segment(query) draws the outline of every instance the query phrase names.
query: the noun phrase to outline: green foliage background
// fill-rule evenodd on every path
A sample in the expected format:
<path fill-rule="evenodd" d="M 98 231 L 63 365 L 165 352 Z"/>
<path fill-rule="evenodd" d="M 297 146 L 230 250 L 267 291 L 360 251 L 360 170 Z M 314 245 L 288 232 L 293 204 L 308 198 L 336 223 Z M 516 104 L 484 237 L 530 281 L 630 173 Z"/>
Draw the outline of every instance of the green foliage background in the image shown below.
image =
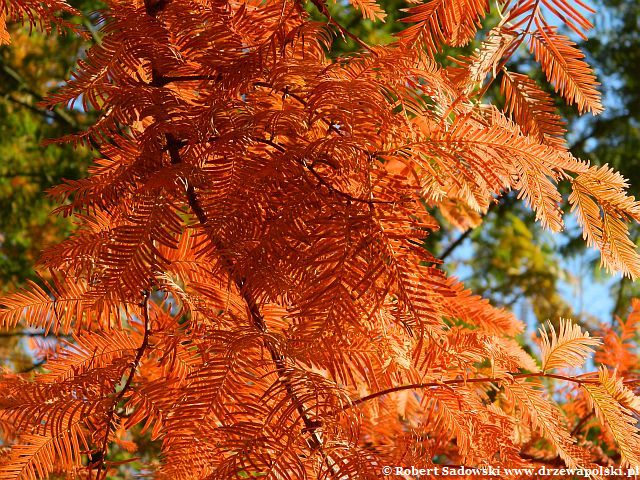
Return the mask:
<path fill-rule="evenodd" d="M 91 115 L 77 110 L 57 108 L 49 111 L 37 105 L 49 91 L 57 87 L 67 78 L 77 59 L 88 45 L 76 36 L 44 33 L 19 25 L 9 25 L 13 43 L 0 47 L 0 265 L 0 291 L 6 291 L 33 277 L 33 264 L 43 246 L 56 241 L 66 235 L 71 227 L 67 220 L 48 215 L 54 205 L 42 194 L 46 189 L 60 182 L 61 178 L 78 178 L 84 174 L 91 157 L 87 150 L 58 145 L 43 146 L 42 141 L 71 133 L 88 124 Z M 96 2 L 84 1 L 76 5 L 87 13 L 99 6 Z"/>

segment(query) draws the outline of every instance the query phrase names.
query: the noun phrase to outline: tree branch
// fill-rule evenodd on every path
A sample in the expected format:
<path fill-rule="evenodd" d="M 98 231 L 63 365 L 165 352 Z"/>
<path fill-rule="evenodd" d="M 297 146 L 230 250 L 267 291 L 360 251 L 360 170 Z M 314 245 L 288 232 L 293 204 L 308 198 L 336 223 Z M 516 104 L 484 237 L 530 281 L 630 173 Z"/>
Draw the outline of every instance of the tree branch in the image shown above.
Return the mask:
<path fill-rule="evenodd" d="M 474 229 L 470 227 L 461 234 L 459 235 L 457 239 L 450 244 L 439 257 L 440 260 L 444 260 L 452 254 L 454 250 L 458 248 L 470 235 Z"/>
<path fill-rule="evenodd" d="M 265 341 L 266 347 L 275 365 L 279 380 L 283 385 L 302 420 L 306 429 L 310 434 L 309 445 L 312 450 L 322 450 L 322 440 L 316 431 L 319 426 L 308 417 L 303 403 L 297 397 L 290 382 L 287 378 L 286 365 L 286 359 L 271 342 Z M 234 273 L 234 264 L 231 258 L 225 254 L 225 247 L 219 239 L 207 232 L 209 239 L 219 253 L 223 265 L 227 273 L 236 286 L 248 309 L 253 325 L 261 332 L 265 334 L 268 330 L 267 325 L 256 301 L 247 288 L 247 280 Z M 206 229 L 209 224 L 207 216 L 198 200 L 195 188 L 185 180 L 187 184 L 186 193 L 188 203 L 202 227 Z M 182 162 L 179 150 L 179 142 L 170 134 L 166 134 L 167 147 L 173 164 L 178 164 Z"/>
<path fill-rule="evenodd" d="M 469 228 L 459 235 L 457 239 L 452 242 L 439 256 L 439 260 L 444 260 L 452 254 L 471 234 L 475 229 L 473 228 Z M 499 199 L 496 199 L 496 201 L 490 204 L 485 213 L 481 217 L 482 219 L 486 218 L 489 213 L 500 204 Z"/>
<path fill-rule="evenodd" d="M 143 291 L 143 300 L 140 304 L 142 316 L 144 320 L 144 332 L 142 342 L 136 352 L 135 357 L 126 376 L 126 380 L 122 389 L 117 393 L 112 402 L 105 426 L 105 433 L 101 448 L 96 456 L 92 456 L 92 461 L 89 465 L 89 477 L 91 480 L 91 468 L 97 464 L 96 480 L 100 480 L 102 470 L 104 467 L 104 479 L 106 480 L 108 473 L 105 460 L 106 459 L 110 433 L 110 428 L 113 421 L 118 403 L 122 400 L 129 389 L 136 371 L 138 368 L 145 351 L 149 345 L 150 325 L 149 308 L 150 291 Z"/>
<path fill-rule="evenodd" d="M 341 409 L 332 413 L 336 414 L 381 396 L 400 391 L 425 389 L 429 388 L 474 383 L 492 383 L 513 382 L 511 380 L 531 378 L 550 378 L 575 383 L 579 385 L 588 384 L 600 384 L 599 379 L 587 378 L 581 378 L 597 374 L 597 372 L 590 372 L 579 376 L 573 377 L 563 375 L 539 372 L 533 373 L 515 373 L 509 374 L 511 378 L 491 377 L 485 377 L 465 379 L 454 379 L 422 383 L 416 383 L 396 386 L 381 390 L 377 392 L 352 400 L 350 404 L 346 405 Z M 640 379 L 624 380 L 623 384 L 633 384 L 640 383 Z"/>
<path fill-rule="evenodd" d="M 506 207 L 512 205 L 515 200 L 514 196 L 511 196 L 503 192 L 490 204 L 485 213 L 481 215 L 481 219 L 485 219 L 489 214 L 491 212 L 495 210 L 500 211 Z M 469 228 L 463 232 L 460 236 L 449 245 L 438 258 L 443 261 L 452 254 L 464 241 L 472 232 L 476 230 L 475 228 Z"/>
<path fill-rule="evenodd" d="M 297 396 L 290 381 L 287 376 L 286 365 L 286 359 L 271 342 L 265 338 L 265 345 L 275 365 L 278 379 L 284 387 L 289 398 L 295 407 L 304 425 L 304 430 L 310 434 L 308 444 L 311 450 L 320 452 L 328 466 L 333 472 L 333 466 L 329 457 L 323 450 L 323 442 L 317 430 L 319 425 L 308 417 L 304 403 Z M 234 262 L 226 253 L 225 245 L 219 239 L 209 232 L 207 232 L 210 241 L 219 253 L 221 261 L 228 275 L 235 285 L 247 306 L 248 312 L 253 323 L 257 330 L 263 333 L 268 331 L 266 323 L 256 300 L 247 287 L 247 280 L 237 275 L 234 271 Z M 187 202 L 201 225 L 206 231 L 209 221 L 205 212 L 199 202 L 194 186 L 185 178 Z M 180 142 L 171 133 L 165 133 L 167 148 L 172 164 L 182 164 L 180 153 Z M 166 5 L 169 0 L 145 0 L 145 7 L 148 15 L 154 18 Z M 163 81 L 161 73 L 152 68 L 152 86 L 160 86 Z"/>
<path fill-rule="evenodd" d="M 43 359 L 36 362 L 30 366 L 23 369 L 15 373 L 21 374 L 28 373 L 29 373 L 44 365 L 47 361 Z"/>
<path fill-rule="evenodd" d="M 8 93 L 4 93 L 5 97 L 17 104 L 18 104 L 48 118 L 55 118 L 72 129 L 78 129 L 78 124 L 69 113 L 58 107 L 53 108 L 50 112 L 48 110 L 40 109 L 36 106 L 32 105 L 9 96 Z M 2 65 L 2 71 L 8 76 L 17 82 L 20 90 L 33 97 L 37 102 L 41 102 L 43 100 L 43 96 L 30 87 L 18 72 L 6 65 Z"/>
<path fill-rule="evenodd" d="M 56 114 L 47 110 L 40 109 L 35 106 L 23 101 L 13 97 L 13 96 L 5 92 L 2 93 L 4 99 L 9 101 L 17 105 L 21 106 L 30 110 L 35 113 L 44 117 L 47 119 L 52 120 L 56 118 Z"/>
<path fill-rule="evenodd" d="M 33 178 L 39 178 L 43 176 L 43 174 L 36 172 L 4 172 L 0 173 L 0 178 L 14 178 L 18 177 Z M 3 159 L 5 162 L 9 160 L 5 156 Z"/>
<path fill-rule="evenodd" d="M 295 158 L 294 160 L 310 172 L 318 181 L 324 187 L 331 193 L 344 198 L 349 201 L 357 203 L 364 203 L 369 205 L 378 204 L 395 204 L 399 202 L 381 200 L 360 198 L 338 189 L 332 185 L 314 169 L 314 166 L 305 161 Z M 281 153 L 285 153 L 286 149 L 280 145 L 270 140 L 261 138 L 253 137 L 254 141 L 268 145 L 273 147 Z"/>
<path fill-rule="evenodd" d="M 571 431 L 571 435 L 572 437 L 579 433 L 583 427 L 587 422 L 590 419 L 594 416 L 595 412 L 593 409 L 591 412 L 582 418 L 580 420 Z"/>
<path fill-rule="evenodd" d="M 0 332 L 0 338 L 23 337 L 29 337 L 52 338 L 71 338 L 71 336 L 62 334 L 55 335 L 50 333 L 40 332 L 18 331 L 12 332 Z"/>

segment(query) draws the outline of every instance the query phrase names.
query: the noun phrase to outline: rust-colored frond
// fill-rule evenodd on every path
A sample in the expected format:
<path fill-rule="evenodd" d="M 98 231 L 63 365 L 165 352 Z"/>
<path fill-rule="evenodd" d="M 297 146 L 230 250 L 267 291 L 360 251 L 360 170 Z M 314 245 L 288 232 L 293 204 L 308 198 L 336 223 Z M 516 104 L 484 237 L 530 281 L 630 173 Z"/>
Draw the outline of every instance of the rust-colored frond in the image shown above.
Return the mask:
<path fill-rule="evenodd" d="M 142 194 L 127 202 L 123 202 L 117 211 L 103 217 L 100 222 L 89 220 L 70 238 L 45 252 L 41 262 L 49 268 L 65 268 L 76 276 L 85 279 L 90 286 L 86 292 L 87 299 L 93 295 L 95 302 L 100 298 L 118 298 L 123 300 L 135 296 L 142 286 L 149 283 L 156 274 L 166 268 L 167 262 L 158 249 L 161 244 L 175 249 L 182 227 L 180 218 L 171 199 L 163 196 L 159 198 Z"/>
<path fill-rule="evenodd" d="M 621 337 L 622 341 L 627 341 L 631 340 L 635 337 L 635 333 L 640 323 L 640 299 L 634 297 L 631 301 L 631 311 L 625 320 L 621 322 Z"/>
<path fill-rule="evenodd" d="M 569 154 L 539 143 L 527 136 L 522 135 L 518 128 L 503 118 L 498 118 L 495 124 L 487 128 L 467 119 L 461 119 L 446 131 L 436 131 L 428 141 L 418 143 L 410 146 L 418 153 L 440 159 L 435 168 L 420 161 L 420 166 L 425 166 L 429 173 L 436 168 L 443 171 L 442 182 L 452 182 L 466 188 L 469 192 L 475 192 L 475 196 L 466 197 L 468 202 L 474 202 L 478 211 L 502 188 L 510 186 L 519 190 L 521 195 L 536 212 L 536 219 L 541 221 L 543 226 L 555 231 L 561 230 L 563 226 L 559 205 L 562 199 L 554 183 L 562 174 L 564 170 L 581 172 L 586 169 L 585 165 L 577 161 Z"/>
<path fill-rule="evenodd" d="M 595 361 L 617 371 L 624 376 L 627 372 L 638 369 L 638 359 L 637 355 L 638 347 L 636 340 L 636 332 L 640 323 L 640 301 L 637 299 L 632 299 L 632 311 L 626 318 L 622 319 L 616 317 L 616 323 L 601 327 L 602 329 L 603 346 L 597 350 L 595 357 Z"/>
<path fill-rule="evenodd" d="M 542 365 L 542 372 L 554 369 L 572 367 L 582 367 L 587 357 L 594 352 L 593 348 L 601 344 L 601 340 L 596 338 L 590 337 L 588 332 L 583 332 L 578 324 L 574 324 L 569 320 L 560 318 L 559 329 L 557 333 L 551 322 L 547 322 L 547 327 L 551 334 L 551 339 L 545 328 L 539 328 Z"/>
<path fill-rule="evenodd" d="M 0 4 L 0 45 L 7 44 L 11 41 L 9 33 L 7 32 L 6 25 L 7 20 L 24 22 L 25 18 L 32 27 L 36 26 L 50 33 L 52 25 L 59 29 L 68 29 L 77 34 L 84 35 L 84 32 L 75 24 L 64 20 L 60 15 L 64 13 L 74 15 L 78 15 L 81 13 L 63 0 L 3 0 Z"/>
<path fill-rule="evenodd" d="M 515 122 L 521 129 L 523 133 L 534 137 L 541 142 L 561 149 L 565 149 L 564 134 L 564 122 L 557 113 L 551 96 L 539 87 L 534 80 L 525 75 L 504 70 L 502 78 L 501 90 L 505 97 L 505 111 L 510 114 Z"/>
<path fill-rule="evenodd" d="M 488 348 L 492 362 L 490 373 L 493 377 L 503 373 L 507 377 L 510 372 L 525 370 L 532 372 L 539 372 L 539 367 L 533 356 L 526 351 L 518 341 L 511 338 L 500 338 L 493 340 L 493 344 Z M 498 370 L 502 368 L 502 373 Z"/>
<path fill-rule="evenodd" d="M 541 24 L 547 27 L 556 23 L 548 22 L 543 15 L 543 11 L 548 12 L 555 16 L 557 21 L 561 21 L 583 39 L 586 40 L 585 32 L 593 27 L 592 23 L 588 19 L 586 15 L 595 13 L 595 10 L 580 0 L 575 1 L 561 0 L 502 0 L 503 5 L 502 9 L 505 13 L 503 21 L 513 25 L 518 28 L 530 28 L 532 21 L 535 20 L 536 24 Z"/>
<path fill-rule="evenodd" d="M 0 11 L 0 46 L 11 43 L 11 38 L 9 32 L 7 31 L 6 18 L 6 13 L 3 8 Z"/>
<path fill-rule="evenodd" d="M 24 290 L 3 297 L 0 301 L 0 326 L 4 328 L 12 328 L 22 321 L 29 326 L 42 329 L 46 332 L 61 333 L 67 333 L 84 325 L 90 325 L 96 318 L 96 312 L 90 309 L 84 297 L 88 286 L 82 282 L 75 282 L 67 280 L 55 279 L 54 284 L 45 284 L 44 289 L 32 281 Z"/>
<path fill-rule="evenodd" d="M 82 464 L 81 452 L 85 447 L 81 435 L 74 424 L 69 431 L 55 436 L 41 435 L 24 435 L 20 437 L 18 445 L 13 446 L 0 462 L 0 478 L 7 480 L 37 480 L 49 477 L 53 472 L 71 470 Z"/>
<path fill-rule="evenodd" d="M 576 445 L 567 428 L 566 420 L 559 409 L 547 400 L 542 384 L 537 381 L 522 382 L 518 381 L 513 383 L 503 383 L 505 392 L 510 400 L 514 401 L 525 421 L 530 423 L 533 430 L 537 431 L 554 446 L 558 454 L 569 468 L 585 468 L 592 464 L 587 450 Z"/>
<path fill-rule="evenodd" d="M 454 76 L 466 94 L 470 94 L 473 88 L 483 83 L 487 74 L 492 73 L 493 77 L 497 76 L 499 67 L 504 57 L 508 58 L 513 52 L 513 48 L 517 46 L 519 35 L 512 29 L 502 26 L 498 26 L 493 28 L 487 35 L 481 46 L 468 58 L 462 59 L 461 65 L 463 72 Z"/>
<path fill-rule="evenodd" d="M 415 24 L 404 30 L 400 34 L 400 40 L 405 43 L 420 45 L 429 55 L 433 55 L 441 49 L 441 45 L 462 46 L 470 42 L 481 25 L 480 21 L 489 10 L 489 4 L 484 0 L 455 0 L 451 1 L 439 0 L 432 0 L 420 5 L 409 7 L 407 16 L 402 21 Z"/>
<path fill-rule="evenodd" d="M 321 464 L 318 476 L 318 480 L 329 480 L 335 478 L 360 478 L 364 480 L 375 480 L 380 478 L 378 471 L 378 466 L 381 460 L 370 449 L 360 448 L 349 448 L 340 443 L 336 442 L 336 444 L 331 446 L 332 459 L 336 459 L 334 466 L 325 461 Z"/>
<path fill-rule="evenodd" d="M 103 157 L 95 160 L 95 164 L 89 167 L 90 177 L 77 180 L 65 180 L 60 184 L 55 186 L 48 190 L 49 196 L 61 205 L 53 212 L 69 216 L 74 214 L 79 216 L 90 208 L 95 212 L 91 217 L 83 217 L 87 220 L 100 216 L 95 211 L 96 209 L 108 211 L 115 207 L 120 199 L 124 196 L 133 194 L 134 180 L 140 173 L 140 166 L 145 162 L 139 147 L 131 138 L 119 138 L 117 143 L 102 145 L 101 150 Z M 101 223 L 110 224 L 110 218 L 105 218 Z"/>
<path fill-rule="evenodd" d="M 640 256 L 637 251 L 636 245 L 630 240 L 627 226 L 625 222 L 631 219 L 638 221 L 640 217 L 640 203 L 633 198 L 626 195 L 626 181 L 616 172 L 605 165 L 601 167 L 592 167 L 572 180 L 573 188 L 569 201 L 572 207 L 572 211 L 576 211 L 579 223 L 583 230 L 583 235 L 589 246 L 597 247 L 601 254 L 601 262 L 607 269 L 620 272 L 632 278 L 640 277 Z"/>
<path fill-rule="evenodd" d="M 579 112 L 589 111 L 595 114 L 601 113 L 603 109 L 600 98 L 600 94 L 595 87 L 599 85 L 591 68 L 587 63 L 583 61 L 584 55 L 569 38 L 556 32 L 553 27 L 544 27 L 539 25 L 539 29 L 530 36 L 530 49 L 541 66 L 547 78 L 554 86 L 556 91 L 564 97 L 567 101 L 576 105 Z"/>
<path fill-rule="evenodd" d="M 448 306 L 448 311 L 457 318 L 470 324 L 475 325 L 486 332 L 498 335 L 514 336 L 520 333 L 524 330 L 524 326 L 522 322 L 515 318 L 513 314 L 505 310 L 492 307 L 487 300 L 479 296 L 475 295 L 469 290 L 465 290 L 463 284 L 450 280 L 451 286 L 456 295 L 445 297 L 445 301 Z"/>
<path fill-rule="evenodd" d="M 458 67 L 442 68 L 438 54 L 446 46 L 464 46 L 474 39 L 490 9 L 487 0 L 434 0 L 409 7 L 406 28 L 391 45 L 367 45 L 338 23 L 323 0 L 311 1 L 326 19 L 317 23 L 300 3 L 283 1 L 113 0 L 100 14 L 101 40 L 84 54 L 70 80 L 48 99 L 47 106 L 79 102 L 99 115 L 92 127 L 59 141 L 85 144 L 99 156 L 84 179 L 68 180 L 49 190 L 60 214 L 73 217 L 77 227 L 67 240 L 46 249 L 40 261 L 54 279 L 7 296 L 0 305 L 0 327 L 32 326 L 48 346 L 35 352 L 47 360 L 24 373 L 0 375 L 0 477 L 36 479 L 59 473 L 97 480 L 121 477 L 119 452 L 158 447 L 152 464 L 135 468 L 160 479 L 186 480 L 246 478 L 351 480 L 381 478 L 382 466 L 487 465 L 507 468 L 554 463 L 557 453 L 570 468 L 615 462 L 613 436 L 630 435 L 622 458 L 635 465 L 636 438 L 629 419 L 639 406 L 627 380 L 587 374 L 572 377 L 546 370 L 580 365 L 596 342 L 578 327 L 561 321 L 560 333 L 543 331 L 541 370 L 518 337 L 525 328 L 507 309 L 498 309 L 445 274 L 441 261 L 424 248 L 442 216 L 464 230 L 478 225 L 499 198 L 516 189 L 546 229 L 563 229 L 559 182 L 572 181 L 571 205 L 577 210 L 588 242 L 601 248 L 604 264 L 632 276 L 640 274 L 640 262 L 626 235 L 628 220 L 640 220 L 640 206 L 625 195 L 626 181 L 607 168 L 589 167 L 561 146 L 562 126 L 550 99 L 531 79 L 503 70 L 509 57 L 530 35 L 534 54 L 559 92 L 582 110 L 600 111 L 594 78 L 575 47 L 545 24 L 537 6 L 548 8 L 578 30 L 588 25 L 566 0 L 499 1 L 501 20 L 471 57 L 454 59 Z M 598 416 L 615 433 L 600 435 L 606 447 L 577 441 L 594 423 L 581 386 L 591 390 Z M 503 112 L 481 98 L 501 73 L 506 104 Z M 333 54 L 334 30 L 352 39 L 361 51 L 337 59 Z M 636 335 L 632 321 L 618 333 L 604 337 L 629 352 Z M 350 2 L 367 19 L 383 21 L 384 11 L 372 0 Z M 632 361 L 617 362 L 630 377 Z M 63 342 L 49 334 L 73 334 Z M 617 355 L 599 356 L 611 366 Z M 566 418 L 572 418 L 574 435 L 568 432 Z"/>
<path fill-rule="evenodd" d="M 461 456 L 466 457 L 474 454 L 477 439 L 473 437 L 473 432 L 477 430 L 478 425 L 487 421 L 487 412 L 477 401 L 476 397 L 470 394 L 467 389 L 460 388 L 455 390 L 443 389 L 436 389 L 425 394 L 422 403 L 425 409 L 429 414 L 429 424 L 422 427 L 434 432 L 443 431 L 450 438 L 455 438 Z M 476 415 L 471 416 L 464 413 L 471 410 L 475 411 Z"/>
<path fill-rule="evenodd" d="M 27 382 L 21 378 L 7 379 L 2 382 L 3 397 L 0 403 L 0 417 L 7 420 L 20 435 L 18 442 L 12 449 L 6 463 L 0 467 L 0 472 L 7 475 L 1 478 L 31 479 L 42 478 L 56 470 L 67 471 L 82 464 L 83 454 L 90 450 L 91 439 L 100 435 L 111 400 L 107 395 L 120 381 L 131 358 L 113 358 L 108 362 L 96 356 L 96 365 L 91 368 L 80 368 L 77 374 L 54 382 Z"/>
<path fill-rule="evenodd" d="M 350 0 L 350 3 L 356 8 L 361 11 L 364 18 L 371 20 L 384 20 L 386 16 L 386 12 L 379 5 L 376 0 Z"/>
<path fill-rule="evenodd" d="M 439 202 L 439 211 L 446 221 L 456 228 L 462 231 L 466 231 L 469 229 L 477 228 L 482 222 L 481 214 L 471 208 L 466 203 L 449 198 L 446 198 Z"/>
<path fill-rule="evenodd" d="M 598 418 L 610 431 L 619 446 L 622 459 L 622 464 L 634 467 L 640 466 L 640 435 L 633 412 L 637 414 L 640 400 L 623 385 L 621 381 L 602 367 L 599 374 L 600 385 L 584 384 L 583 387 L 586 391 Z"/>
<path fill-rule="evenodd" d="M 74 336 L 74 341 L 63 346 L 60 351 L 47 362 L 47 372 L 38 377 L 39 382 L 54 384 L 72 379 L 89 371 L 122 360 L 132 360 L 133 356 L 141 341 L 138 335 L 123 331 L 112 331 L 108 333 L 86 333 L 79 336 Z"/>

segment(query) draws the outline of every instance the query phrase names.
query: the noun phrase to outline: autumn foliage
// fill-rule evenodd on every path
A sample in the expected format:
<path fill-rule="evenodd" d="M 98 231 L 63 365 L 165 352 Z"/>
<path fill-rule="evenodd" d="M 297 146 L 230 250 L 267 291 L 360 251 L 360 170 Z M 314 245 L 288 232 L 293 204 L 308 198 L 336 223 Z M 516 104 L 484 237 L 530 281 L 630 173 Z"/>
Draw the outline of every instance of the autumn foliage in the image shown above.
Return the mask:
<path fill-rule="evenodd" d="M 640 319 L 639 304 L 630 318 L 593 336 L 568 319 L 540 329 L 540 360 L 531 356 L 516 339 L 525 326 L 508 311 L 496 309 L 445 273 L 422 243 L 438 226 L 431 211 L 466 229 L 504 193 L 516 189 L 544 227 L 557 232 L 563 228 L 561 182 L 569 186 L 568 205 L 576 214 L 588 244 L 600 249 L 603 266 L 634 278 L 640 275 L 640 258 L 628 235 L 627 222 L 640 220 L 640 204 L 625 194 L 626 182 L 616 171 L 575 159 L 563 145 L 563 123 L 548 92 L 524 74 L 507 70 L 510 56 L 530 52 L 557 93 L 581 112 L 602 111 L 595 77 L 577 47 L 556 26 L 561 22 L 581 36 L 590 26 L 581 3 L 564 0 L 500 0 L 499 24 L 490 26 L 478 50 L 446 67 L 435 60 L 445 46 L 463 46 L 477 38 L 490 4 L 482 0 L 433 0 L 412 5 L 405 14 L 406 27 L 390 45 L 368 45 L 358 39 L 359 53 L 333 60 L 326 55 L 333 35 L 352 35 L 333 19 L 323 1 L 111 0 L 99 19 L 103 41 L 89 50 L 66 85 L 51 94 L 47 106 L 72 102 L 101 113 L 91 128 L 60 140 L 93 146 L 98 156 L 86 179 L 64 182 L 48 193 L 59 201 L 58 215 L 73 216 L 78 226 L 71 238 L 46 249 L 41 258 L 42 281 L 1 300 L 0 325 L 8 330 L 20 325 L 70 337 L 48 355 L 41 374 L 4 372 L 0 378 L 1 479 L 36 479 L 56 473 L 99 480 L 120 467 L 110 455 L 116 448 L 135 451 L 144 435 L 161 444 L 162 457 L 150 467 L 157 478 L 383 479 L 381 466 L 482 465 L 510 467 L 564 464 L 572 468 L 612 465 L 640 466 L 639 401 L 633 392 L 637 362 L 634 329 Z M 0 37 L 6 44 L 5 17 L 68 27 L 57 14 L 71 10 L 58 0 L 1 2 Z M 364 17 L 384 21 L 384 11 L 371 0 L 351 0 Z M 499 80 L 505 101 L 483 102 L 493 80 Z M 306 8 L 316 9 L 327 20 L 312 23 Z M 584 363 L 595 350 L 596 368 L 584 373 Z"/>

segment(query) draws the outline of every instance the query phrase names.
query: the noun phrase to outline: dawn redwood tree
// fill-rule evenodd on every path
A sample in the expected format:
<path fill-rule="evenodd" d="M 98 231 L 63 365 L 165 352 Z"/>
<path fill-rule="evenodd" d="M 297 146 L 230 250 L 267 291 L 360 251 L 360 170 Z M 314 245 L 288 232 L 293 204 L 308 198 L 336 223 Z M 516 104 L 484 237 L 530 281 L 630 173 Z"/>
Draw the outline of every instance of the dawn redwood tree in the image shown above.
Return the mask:
<path fill-rule="evenodd" d="M 70 238 L 46 249 L 41 258 L 43 281 L 2 299 L 0 324 L 7 329 L 19 324 L 72 338 L 50 353 L 41 374 L 3 373 L 0 379 L 0 428 L 3 440 L 0 479 L 35 479 L 58 475 L 101 480 L 121 467 L 112 455 L 116 447 L 135 451 L 145 431 L 162 446 L 162 459 L 152 475 L 159 478 L 379 479 L 387 473 L 383 466 L 427 467 L 434 464 L 505 467 L 552 465 L 585 468 L 613 465 L 640 467 L 640 438 L 636 425 L 640 402 L 634 393 L 637 365 L 633 332 L 640 318 L 638 306 L 630 318 L 602 332 L 604 349 L 596 351 L 597 371 L 576 371 L 602 342 L 567 320 L 540 330 L 540 362 L 527 353 L 516 339 L 525 326 L 506 311 L 496 309 L 441 271 L 440 261 L 423 248 L 423 240 L 438 227 L 428 207 L 462 226 L 472 225 L 505 192 L 516 189 L 546 229 L 563 229 L 559 181 L 571 186 L 569 198 L 589 244 L 600 249 L 603 266 L 633 278 L 640 276 L 640 258 L 627 234 L 627 222 L 640 220 L 640 204 L 625 194 L 626 181 L 609 167 L 594 167 L 573 157 L 564 147 L 562 123 L 548 95 L 528 77 L 506 70 L 507 59 L 522 46 L 529 50 L 559 94 L 581 112 L 601 112 L 595 78 L 579 50 L 554 25 L 561 21 L 581 36 L 590 25 L 575 3 L 564 0 L 499 0 L 499 23 L 489 30 L 479 50 L 444 69 L 434 59 L 444 45 L 463 46 L 475 38 L 490 5 L 483 0 L 432 0 L 409 8 L 406 27 L 390 45 L 367 45 L 334 20 L 322 0 L 311 2 L 327 20 L 312 23 L 304 3 L 296 1 L 112 0 L 101 14 L 102 42 L 89 50 L 66 85 L 48 98 L 49 107 L 81 101 L 83 109 L 101 112 L 94 126 L 60 140 L 93 147 L 100 154 L 86 179 L 65 182 L 48 193 L 60 203 L 57 214 L 74 216 L 78 228 Z M 1 2 L 2 20 L 26 16 L 31 22 L 75 28 L 56 13 L 72 11 L 59 0 Z M 357 54 L 329 60 L 325 52 L 335 33 L 349 37 L 361 47 Z M 499 78 L 506 101 L 503 109 L 481 101 L 490 84 Z M 365 18 L 383 21 L 385 13 L 372 1 L 352 1 Z"/>

